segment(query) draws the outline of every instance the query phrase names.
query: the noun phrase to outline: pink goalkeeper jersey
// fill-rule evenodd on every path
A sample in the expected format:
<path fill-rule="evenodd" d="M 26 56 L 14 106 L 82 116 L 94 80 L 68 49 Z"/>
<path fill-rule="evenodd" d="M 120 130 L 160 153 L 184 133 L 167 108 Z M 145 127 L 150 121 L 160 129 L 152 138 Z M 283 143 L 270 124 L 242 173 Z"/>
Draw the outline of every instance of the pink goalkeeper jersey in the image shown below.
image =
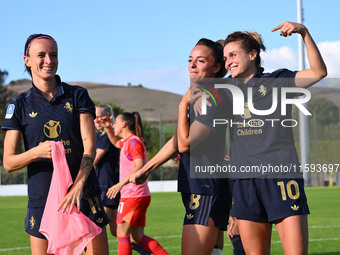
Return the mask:
<path fill-rule="evenodd" d="M 120 154 L 120 171 L 119 176 L 120 180 L 122 180 L 129 175 L 134 168 L 134 164 L 133 160 L 139 158 L 143 158 L 145 164 L 147 160 L 146 150 L 143 143 L 138 136 L 132 135 L 125 140 L 120 142 L 121 149 Z M 135 185 L 131 183 L 124 185 L 120 192 L 121 192 L 121 198 L 143 197 L 151 195 L 148 187 L 147 181 L 140 185 Z"/>
<path fill-rule="evenodd" d="M 73 183 L 68 166 L 65 155 L 64 147 L 62 142 L 51 142 L 52 152 L 52 159 L 54 168 L 50 187 L 39 231 L 48 239 L 48 253 L 58 255 L 81 254 L 88 243 L 103 230 L 99 227 L 81 212 L 78 213 L 76 207 L 74 207 L 71 214 L 67 213 L 58 212 L 58 206 L 67 193 L 68 189 Z"/>

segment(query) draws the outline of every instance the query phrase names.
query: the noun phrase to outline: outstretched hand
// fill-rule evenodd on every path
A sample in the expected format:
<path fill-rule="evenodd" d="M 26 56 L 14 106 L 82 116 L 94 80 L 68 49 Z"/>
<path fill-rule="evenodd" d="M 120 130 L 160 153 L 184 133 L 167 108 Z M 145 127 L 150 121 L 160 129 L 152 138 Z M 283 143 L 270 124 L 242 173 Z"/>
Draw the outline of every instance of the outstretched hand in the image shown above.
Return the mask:
<path fill-rule="evenodd" d="M 81 185 L 73 185 L 71 189 L 64 198 L 61 202 L 58 207 L 58 211 L 61 209 L 63 213 L 66 212 L 67 208 L 69 208 L 68 211 L 69 215 L 72 211 L 74 206 L 76 205 L 77 207 L 77 211 L 80 212 L 80 202 L 82 197 L 83 191 L 83 186 Z"/>
<path fill-rule="evenodd" d="M 120 191 L 124 185 L 120 184 L 122 183 L 118 183 L 109 188 L 106 194 L 109 199 L 111 199 L 115 198 Z"/>
<path fill-rule="evenodd" d="M 298 34 L 303 35 L 306 33 L 307 29 L 305 26 L 299 23 L 296 23 L 287 21 L 283 23 L 272 29 L 271 31 L 274 32 L 278 30 L 280 30 L 280 35 L 285 37 L 290 36 L 294 33 L 300 33 Z"/>

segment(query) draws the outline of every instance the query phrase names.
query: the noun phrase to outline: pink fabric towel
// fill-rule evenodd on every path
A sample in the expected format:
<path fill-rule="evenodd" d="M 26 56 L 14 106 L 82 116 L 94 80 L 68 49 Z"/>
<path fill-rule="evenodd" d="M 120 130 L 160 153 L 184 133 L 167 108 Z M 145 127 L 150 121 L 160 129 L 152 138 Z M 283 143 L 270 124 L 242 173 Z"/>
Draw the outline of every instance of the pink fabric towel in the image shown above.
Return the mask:
<path fill-rule="evenodd" d="M 73 208 L 71 214 L 67 213 L 58 212 L 58 206 L 67 193 L 68 189 L 73 183 L 68 166 L 65 155 L 64 147 L 62 142 L 51 142 L 52 152 L 52 158 L 54 169 L 52 179 L 46 204 L 39 231 L 48 239 L 48 248 L 47 252 L 57 255 L 81 254 L 88 243 L 103 230 L 82 213 L 78 213 L 76 207 Z"/>

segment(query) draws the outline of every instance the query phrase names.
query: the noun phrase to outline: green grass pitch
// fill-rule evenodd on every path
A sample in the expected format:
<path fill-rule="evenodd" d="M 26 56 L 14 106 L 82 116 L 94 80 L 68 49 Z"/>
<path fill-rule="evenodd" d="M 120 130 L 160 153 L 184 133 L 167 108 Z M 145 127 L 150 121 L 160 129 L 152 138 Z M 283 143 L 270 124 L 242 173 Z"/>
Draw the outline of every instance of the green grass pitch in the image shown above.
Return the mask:
<path fill-rule="evenodd" d="M 306 188 L 307 197 L 311 213 L 309 217 L 309 254 L 316 255 L 333 255 L 340 254 L 340 187 L 325 188 Z M 152 197 L 151 204 L 147 213 L 147 224 L 145 230 L 146 234 L 157 239 L 170 254 L 180 254 L 182 222 L 183 221 L 184 211 L 179 193 L 172 192 L 170 193 L 152 193 Z M 30 254 L 29 236 L 24 232 L 24 220 L 26 212 L 27 197 L 0 197 L 0 254 L 9 255 L 23 255 Z M 271 254 L 283 254 L 283 250 L 274 226 L 273 231 Z M 109 235 L 110 254 L 117 254 L 117 240 Z M 229 241 L 225 238 L 225 246 L 222 254 L 232 254 L 232 247 Z"/>

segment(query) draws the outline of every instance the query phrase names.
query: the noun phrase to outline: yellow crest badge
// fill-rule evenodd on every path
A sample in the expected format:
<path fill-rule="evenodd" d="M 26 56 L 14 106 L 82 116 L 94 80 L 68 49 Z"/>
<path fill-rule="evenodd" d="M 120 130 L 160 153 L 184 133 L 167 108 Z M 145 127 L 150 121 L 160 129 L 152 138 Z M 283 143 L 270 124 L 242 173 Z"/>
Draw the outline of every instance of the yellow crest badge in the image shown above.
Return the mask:
<path fill-rule="evenodd" d="M 33 216 L 32 216 L 30 220 L 29 221 L 31 230 L 32 229 L 33 229 L 35 225 L 36 221 Z"/>
<path fill-rule="evenodd" d="M 258 91 L 262 96 L 263 98 L 266 94 L 267 89 L 264 85 L 260 85 L 260 89 L 259 87 Z"/>
<path fill-rule="evenodd" d="M 73 105 L 72 105 L 68 102 L 67 101 L 64 107 L 66 110 L 67 108 L 67 112 L 72 113 L 73 109 Z"/>

